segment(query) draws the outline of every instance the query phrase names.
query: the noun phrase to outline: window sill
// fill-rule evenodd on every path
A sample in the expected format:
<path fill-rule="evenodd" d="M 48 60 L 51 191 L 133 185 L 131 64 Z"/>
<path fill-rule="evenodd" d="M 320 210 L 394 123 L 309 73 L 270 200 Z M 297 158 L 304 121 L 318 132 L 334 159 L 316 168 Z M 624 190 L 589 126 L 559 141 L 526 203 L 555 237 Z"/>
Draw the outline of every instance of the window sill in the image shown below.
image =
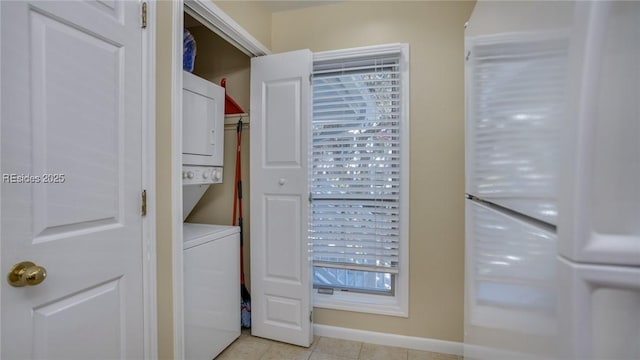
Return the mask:
<path fill-rule="evenodd" d="M 352 293 L 336 291 L 333 295 L 319 294 L 314 289 L 313 298 L 313 307 L 338 310 L 402 317 L 408 317 L 408 311 L 407 306 L 403 306 L 397 296 L 388 296 L 356 293 Z"/>

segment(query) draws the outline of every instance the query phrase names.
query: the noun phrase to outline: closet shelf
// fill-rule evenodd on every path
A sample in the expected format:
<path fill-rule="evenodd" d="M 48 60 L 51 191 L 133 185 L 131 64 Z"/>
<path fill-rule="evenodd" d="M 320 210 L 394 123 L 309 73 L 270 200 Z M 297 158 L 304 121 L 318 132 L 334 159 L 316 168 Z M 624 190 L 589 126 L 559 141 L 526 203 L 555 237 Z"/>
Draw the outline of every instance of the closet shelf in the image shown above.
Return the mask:
<path fill-rule="evenodd" d="M 250 117 L 248 113 L 243 113 L 239 114 L 231 114 L 225 115 L 225 119 L 224 124 L 227 125 L 236 125 L 238 120 L 242 118 L 243 123 L 248 124 L 250 121 Z"/>

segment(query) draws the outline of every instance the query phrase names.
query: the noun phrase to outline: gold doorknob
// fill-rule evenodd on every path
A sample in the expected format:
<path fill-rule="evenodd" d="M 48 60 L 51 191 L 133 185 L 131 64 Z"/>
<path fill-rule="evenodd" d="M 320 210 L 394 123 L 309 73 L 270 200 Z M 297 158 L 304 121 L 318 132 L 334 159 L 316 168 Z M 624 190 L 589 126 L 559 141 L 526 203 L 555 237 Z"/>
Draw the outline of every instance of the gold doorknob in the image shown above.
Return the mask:
<path fill-rule="evenodd" d="M 45 280 L 47 274 L 45 268 L 37 265 L 29 261 L 25 261 L 14 265 L 10 273 L 8 274 L 7 279 L 10 285 L 15 287 L 34 286 L 39 284 Z"/>

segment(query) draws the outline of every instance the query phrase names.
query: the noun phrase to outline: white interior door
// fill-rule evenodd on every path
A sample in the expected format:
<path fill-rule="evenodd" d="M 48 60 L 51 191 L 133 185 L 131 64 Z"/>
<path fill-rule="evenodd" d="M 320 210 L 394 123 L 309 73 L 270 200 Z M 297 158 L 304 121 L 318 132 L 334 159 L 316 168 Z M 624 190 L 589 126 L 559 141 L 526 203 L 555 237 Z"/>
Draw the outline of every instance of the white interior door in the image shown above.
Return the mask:
<path fill-rule="evenodd" d="M 569 58 L 569 70 L 568 107 L 563 136 L 559 206 L 559 252 L 566 258 L 577 262 L 632 266 L 640 266 L 640 186 L 640 142 L 638 138 L 640 131 L 640 43 L 636 40 L 640 34 L 640 4 L 636 2 L 577 2 Z"/>
<path fill-rule="evenodd" d="M 308 49 L 292 52 L 255 58 L 252 59 L 251 80 L 251 141 L 250 145 L 251 199 L 251 234 L 252 334 L 302 346 L 309 346 L 312 340 L 311 313 L 311 294 L 312 288 L 307 229 L 308 213 L 308 143 L 310 88 L 310 77 L 312 66 L 312 54 Z"/>
<path fill-rule="evenodd" d="M 3 175 L 1 213 L 1 358 L 6 359 L 143 359 L 143 310 L 141 190 L 142 140 L 142 31 L 140 27 L 140 3 L 133 1 L 42 1 L 1 1 L 1 171 Z M 46 269 L 46 279 L 38 285 L 15 287 L 8 283 L 7 276 L 13 265 L 25 261 L 30 261 Z"/>
<path fill-rule="evenodd" d="M 597 265 L 571 262 L 560 256 L 558 260 L 559 283 L 571 285 L 558 287 L 558 307 L 560 351 L 558 359 L 640 359 L 640 344 L 637 340 L 640 332 L 640 274 L 640 267 L 624 266 Z"/>

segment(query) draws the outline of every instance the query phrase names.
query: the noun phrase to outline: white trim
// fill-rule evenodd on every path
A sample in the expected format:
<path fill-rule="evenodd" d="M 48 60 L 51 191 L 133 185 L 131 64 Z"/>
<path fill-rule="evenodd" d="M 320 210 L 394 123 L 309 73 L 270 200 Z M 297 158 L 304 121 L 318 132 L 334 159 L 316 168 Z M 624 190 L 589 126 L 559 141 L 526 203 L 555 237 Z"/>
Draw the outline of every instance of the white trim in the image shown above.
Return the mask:
<path fill-rule="evenodd" d="M 389 296 L 363 293 L 335 291 L 333 295 L 318 294 L 315 288 L 313 294 L 313 306 L 315 307 L 328 309 L 385 315 L 403 317 L 408 317 L 408 312 L 402 308 L 399 299 L 393 296 Z"/>
<path fill-rule="evenodd" d="M 184 11 L 200 22 L 212 31 L 220 36 L 250 57 L 260 56 L 270 54 L 270 50 L 261 43 L 210 0 L 184 0 Z"/>
<path fill-rule="evenodd" d="M 315 335 L 325 337 L 335 338 L 381 345 L 398 347 L 416 350 L 427 351 L 458 355 L 464 355 L 464 345 L 459 342 L 448 341 L 429 338 L 416 337 L 394 334 L 331 326 L 319 324 L 314 324 L 314 331 Z"/>
<path fill-rule="evenodd" d="M 2 84 L 1 77 L 2 79 L 2 58 L 2 43 L 0 39 L 0 84 Z M 0 286 L 0 324 L 2 324 L 2 290 L 3 286 Z M 2 209 L 1 211 L 2 206 L 0 206 L 0 249 L 2 242 L 2 224 Z M 2 137 L 2 123 L 8 121 L 2 117 L 0 112 L 0 140 Z M 2 326 L 0 326 L 0 356 L 2 353 Z M 0 146 L 0 170 L 3 169 L 2 166 L 2 146 Z M 0 85 L 0 105 L 3 99 L 1 89 L 2 88 Z M 0 23 L 2 18 L 2 4 L 0 4 Z M 2 256 L 0 256 L 0 267 L 4 272 L 4 267 L 2 267 Z M 0 183 L 0 199 L 2 199 L 2 187 Z M 0 27 L 1 29 L 1 22 Z"/>
<path fill-rule="evenodd" d="M 410 126 L 411 122 L 410 109 L 410 88 L 409 63 L 410 56 L 408 43 L 398 45 L 401 54 L 400 63 L 402 90 L 403 96 L 401 100 L 401 105 L 403 117 L 403 125 L 401 131 L 401 175 L 400 211 L 402 215 L 400 221 L 401 238 L 400 259 L 400 273 L 397 277 L 396 297 L 401 308 L 408 317 L 409 307 L 409 248 L 410 244 L 409 240 L 410 196 Z"/>
<path fill-rule="evenodd" d="M 337 292 L 332 295 L 321 295 L 314 291 L 313 299 L 315 307 L 404 317 L 408 317 L 409 281 L 409 244 L 410 160 L 410 107 L 409 44 L 392 44 L 371 46 L 314 53 L 313 61 L 324 61 L 376 55 L 400 53 L 400 72 L 402 89 L 401 108 L 402 117 L 401 124 L 401 154 L 400 235 L 399 273 L 396 277 L 396 291 L 395 296 L 387 296 L 341 292 Z"/>
<path fill-rule="evenodd" d="M 172 42 L 172 74 L 171 105 L 172 109 L 171 132 L 171 179 L 172 229 L 172 259 L 173 303 L 173 333 L 174 359 L 184 359 L 185 355 L 184 348 L 184 335 L 183 256 L 183 231 L 182 200 L 182 179 L 181 175 L 182 167 L 182 100 L 183 78 L 182 72 L 183 54 L 183 1 L 174 1 L 172 8 L 172 27 L 173 31 Z"/>
<path fill-rule="evenodd" d="M 143 102 L 143 111 L 142 115 L 143 121 L 142 157 L 144 162 L 142 174 L 142 187 L 146 190 L 147 198 L 147 215 L 142 219 L 143 233 L 143 260 L 144 342 L 144 359 L 149 360 L 158 359 L 157 332 L 157 315 L 156 230 L 156 187 L 155 183 L 156 175 L 156 152 L 155 102 L 156 86 L 156 0 L 147 0 L 147 30 L 142 30 Z"/>
<path fill-rule="evenodd" d="M 401 53 L 403 57 L 406 56 L 408 60 L 408 44 L 395 43 L 393 44 L 389 44 L 369 46 L 353 48 L 334 50 L 319 52 L 313 54 L 313 61 L 324 61 L 359 57 L 380 55 Z"/>

